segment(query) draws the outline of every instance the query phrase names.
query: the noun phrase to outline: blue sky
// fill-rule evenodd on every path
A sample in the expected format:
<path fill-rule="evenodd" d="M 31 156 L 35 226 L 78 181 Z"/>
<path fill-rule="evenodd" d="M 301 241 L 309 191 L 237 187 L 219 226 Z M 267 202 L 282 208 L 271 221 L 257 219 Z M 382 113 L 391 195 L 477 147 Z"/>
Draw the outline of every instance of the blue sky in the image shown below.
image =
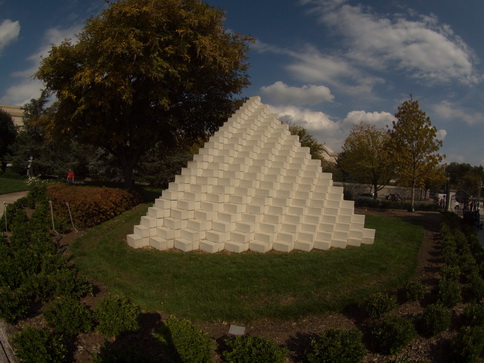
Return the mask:
<path fill-rule="evenodd" d="M 380 127 L 390 126 L 398 106 L 412 94 L 430 118 L 444 144 L 441 152 L 447 155 L 445 162 L 465 162 L 474 165 L 484 165 L 484 89 L 483 76 L 484 44 L 482 36 L 484 32 L 484 2 L 480 0 L 385 0 L 206 0 L 209 4 L 226 10 L 226 29 L 253 36 L 256 40 L 249 53 L 251 86 L 244 91 L 243 96 L 258 96 L 285 120 L 304 126 L 325 145 L 338 152 L 353 125 L 364 121 Z M 50 46 L 79 32 L 89 16 L 97 14 L 107 4 L 102 0 L 58 0 L 30 1 L 0 0 L 0 103 L 18 105 L 39 96 L 41 85 L 31 78 L 42 55 L 46 55 Z"/>

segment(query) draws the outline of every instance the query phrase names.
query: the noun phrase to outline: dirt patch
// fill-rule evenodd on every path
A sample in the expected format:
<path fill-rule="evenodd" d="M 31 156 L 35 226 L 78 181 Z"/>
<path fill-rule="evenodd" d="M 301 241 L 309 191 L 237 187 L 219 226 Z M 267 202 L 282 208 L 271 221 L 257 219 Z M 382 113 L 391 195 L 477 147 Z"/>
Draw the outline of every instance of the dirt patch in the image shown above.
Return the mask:
<path fill-rule="evenodd" d="M 280 345 L 286 346 L 290 351 L 290 361 L 302 361 L 306 355 L 311 338 L 330 328 L 342 328 L 346 329 L 357 328 L 365 331 L 365 324 L 364 317 L 358 307 L 350 307 L 342 313 L 336 313 L 307 317 L 299 320 L 283 322 L 266 319 L 255 321 L 246 327 L 245 334 L 270 338 Z M 420 248 L 418 266 L 415 277 L 421 281 L 429 287 L 429 295 L 426 300 L 434 301 L 435 288 L 439 278 L 438 271 L 441 264 L 440 257 L 439 232 L 440 214 L 435 212 L 410 212 L 391 210 L 385 211 L 365 209 L 356 209 L 356 214 L 374 214 L 422 220 L 425 228 L 424 239 Z M 456 330 L 452 329 L 429 339 L 418 336 L 398 357 L 404 357 L 410 362 L 415 361 L 442 361 L 446 354 L 449 341 L 456 335 Z M 168 317 L 160 313 L 148 313 L 142 315 L 142 329 L 138 332 L 130 334 L 109 342 L 112 347 L 136 345 L 136 349 L 142 349 L 148 356 L 160 358 L 162 354 L 153 342 L 151 333 L 159 328 Z M 73 360 L 77 362 L 90 362 L 105 343 L 104 338 L 96 332 L 88 334 L 81 334 L 73 343 L 76 347 Z M 212 323 L 200 322 L 194 324 L 206 332 L 221 345 L 228 334 L 230 326 L 229 322 Z M 416 302 L 408 302 L 401 304 L 395 313 L 410 318 L 416 318 L 422 313 L 424 304 Z M 94 296 L 89 296 L 83 299 L 83 303 L 93 308 L 107 295 L 107 289 L 100 284 L 94 283 L 95 288 Z M 384 356 L 368 350 L 364 362 L 387 362 L 397 357 Z M 42 327 L 46 325 L 41 317 L 35 317 L 10 328 L 10 332 L 15 331 L 28 324 Z M 63 236 L 59 241 L 60 247 L 65 247 L 82 233 L 78 232 Z M 454 317 L 463 310 L 463 306 L 458 306 L 453 309 Z M 221 359 L 218 354 L 214 361 L 220 363 Z"/>

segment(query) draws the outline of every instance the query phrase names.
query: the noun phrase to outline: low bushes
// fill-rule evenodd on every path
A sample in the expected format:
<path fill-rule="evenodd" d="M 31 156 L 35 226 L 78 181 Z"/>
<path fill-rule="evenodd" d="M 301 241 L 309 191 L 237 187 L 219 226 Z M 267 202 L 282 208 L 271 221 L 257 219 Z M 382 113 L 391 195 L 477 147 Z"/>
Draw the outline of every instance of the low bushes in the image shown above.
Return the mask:
<path fill-rule="evenodd" d="M 16 355 L 21 361 L 26 362 L 51 363 L 65 362 L 68 351 L 66 346 L 64 345 L 62 336 L 57 335 L 52 333 L 47 330 L 40 330 L 27 326 L 23 331 L 15 335 L 12 342 L 15 349 Z"/>
<path fill-rule="evenodd" d="M 421 329 L 424 335 L 429 337 L 437 334 L 449 328 L 451 324 L 451 313 L 448 308 L 440 304 L 431 304 L 425 308 L 422 316 L 421 323 Z"/>
<path fill-rule="evenodd" d="M 363 335 L 361 331 L 354 329 L 349 330 L 339 329 L 329 329 L 316 338 L 311 339 L 311 350 L 307 357 L 309 363 L 330 363 L 334 362 L 347 363 L 354 363 L 359 362 L 365 357 L 365 345 L 362 343 Z"/>
<path fill-rule="evenodd" d="M 373 326 L 371 333 L 373 344 L 378 351 L 384 354 L 397 354 L 411 341 L 415 338 L 417 334 L 412 322 L 400 316 L 385 316 Z"/>
<path fill-rule="evenodd" d="M 76 225 L 83 228 L 87 228 L 95 226 L 124 212 L 132 208 L 140 202 L 140 196 L 136 195 L 125 190 L 112 188 L 77 186 L 62 184 L 55 184 L 47 187 L 47 194 L 52 203 L 56 215 L 68 220 L 69 216 L 66 202 L 67 202 Z"/>
<path fill-rule="evenodd" d="M 99 332 L 108 337 L 114 337 L 125 331 L 133 331 L 139 328 L 139 324 L 138 320 L 140 312 L 140 308 L 129 301 L 128 299 L 121 296 L 111 295 L 103 300 L 95 310 L 94 315 L 98 323 L 96 328 Z"/>
<path fill-rule="evenodd" d="M 370 318 L 375 319 L 380 318 L 381 316 L 397 307 L 397 300 L 395 296 L 380 292 L 371 295 L 366 299 L 362 305 L 363 310 L 365 311 Z"/>
<path fill-rule="evenodd" d="M 190 321 L 186 319 L 178 319 L 172 316 L 166 321 L 166 325 L 162 332 L 153 334 L 162 344 L 167 351 L 171 353 L 172 357 L 175 362 L 184 362 L 188 363 L 192 362 L 207 363 L 211 362 L 211 357 L 212 351 L 215 347 L 215 343 L 206 333 L 192 325 Z"/>
<path fill-rule="evenodd" d="M 67 336 L 74 336 L 80 333 L 85 333 L 91 331 L 93 326 L 93 318 L 92 313 L 87 306 L 81 304 L 78 300 L 67 297 L 63 297 L 50 303 L 45 312 L 44 311 L 44 316 L 49 326 L 55 329 L 55 331 Z"/>
<path fill-rule="evenodd" d="M 228 350 L 224 351 L 223 356 L 226 362 L 237 363 L 250 363 L 254 362 L 265 363 L 284 363 L 287 357 L 287 349 L 279 347 L 276 343 L 271 340 L 254 336 L 239 336 L 235 338 L 226 340 Z"/>

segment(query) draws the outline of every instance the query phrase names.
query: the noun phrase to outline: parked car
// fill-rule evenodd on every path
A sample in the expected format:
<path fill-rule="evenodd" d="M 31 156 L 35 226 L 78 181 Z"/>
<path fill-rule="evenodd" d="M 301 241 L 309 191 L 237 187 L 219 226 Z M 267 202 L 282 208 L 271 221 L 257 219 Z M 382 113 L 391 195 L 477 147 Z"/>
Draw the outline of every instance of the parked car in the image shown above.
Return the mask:
<path fill-rule="evenodd" d="M 374 199 L 374 193 L 361 193 L 356 196 L 356 199 Z"/>

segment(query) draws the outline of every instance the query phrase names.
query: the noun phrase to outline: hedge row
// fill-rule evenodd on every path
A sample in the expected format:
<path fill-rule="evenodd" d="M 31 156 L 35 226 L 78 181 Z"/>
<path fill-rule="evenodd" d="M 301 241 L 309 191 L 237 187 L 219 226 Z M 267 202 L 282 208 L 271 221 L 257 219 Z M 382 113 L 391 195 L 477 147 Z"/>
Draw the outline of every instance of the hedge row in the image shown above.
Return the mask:
<path fill-rule="evenodd" d="M 82 228 L 89 228 L 98 225 L 107 220 L 121 214 L 139 204 L 141 200 L 140 196 L 122 189 L 84 186 L 77 186 L 65 184 L 55 184 L 47 187 L 47 196 L 52 203 L 55 215 L 64 219 L 69 220 L 69 212 L 66 203 L 68 203 L 73 219 L 75 225 Z"/>

